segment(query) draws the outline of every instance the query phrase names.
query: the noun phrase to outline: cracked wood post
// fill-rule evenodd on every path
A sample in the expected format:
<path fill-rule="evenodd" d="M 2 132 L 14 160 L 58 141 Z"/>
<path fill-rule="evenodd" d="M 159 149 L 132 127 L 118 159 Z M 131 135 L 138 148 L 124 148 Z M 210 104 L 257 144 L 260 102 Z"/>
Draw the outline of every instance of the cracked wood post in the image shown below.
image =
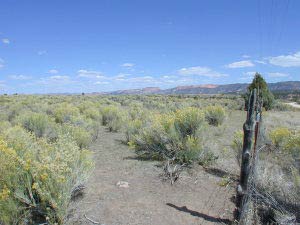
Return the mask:
<path fill-rule="evenodd" d="M 237 210 L 237 220 L 239 220 L 241 215 L 242 210 L 244 206 L 244 201 L 247 196 L 248 188 L 248 181 L 250 169 L 250 162 L 251 152 L 253 149 L 253 139 L 255 131 L 256 117 L 255 104 L 256 106 L 256 89 L 254 89 L 250 94 L 248 105 L 247 117 L 246 121 L 243 126 L 244 136 L 243 142 L 242 159 L 240 177 L 240 181 L 237 190 L 237 200 L 236 204 Z"/>

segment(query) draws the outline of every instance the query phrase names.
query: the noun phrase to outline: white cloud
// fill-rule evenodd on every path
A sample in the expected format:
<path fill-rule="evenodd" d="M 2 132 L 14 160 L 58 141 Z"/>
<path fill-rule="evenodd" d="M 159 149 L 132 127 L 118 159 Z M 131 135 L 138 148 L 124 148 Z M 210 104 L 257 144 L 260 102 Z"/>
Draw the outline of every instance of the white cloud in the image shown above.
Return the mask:
<path fill-rule="evenodd" d="M 1 40 L 3 41 L 2 42 L 5 44 L 10 44 L 10 40 L 6 38 L 5 38 Z"/>
<path fill-rule="evenodd" d="M 6 91 L 8 87 L 7 86 L 5 82 L 6 81 L 1 81 L 0 79 L 0 92 Z"/>
<path fill-rule="evenodd" d="M 181 75 L 192 75 L 203 76 L 213 78 L 228 76 L 225 74 L 224 74 L 214 71 L 211 69 L 207 67 L 196 66 L 196 67 L 181 68 L 178 72 Z"/>
<path fill-rule="evenodd" d="M 101 84 L 109 84 L 109 82 L 105 81 L 98 81 L 94 83 L 98 85 Z"/>
<path fill-rule="evenodd" d="M 48 73 L 53 74 L 57 74 L 58 72 L 58 70 L 54 69 L 52 69 L 48 71 Z"/>
<path fill-rule="evenodd" d="M 161 81 L 164 83 L 175 83 L 179 80 L 181 79 L 179 78 L 177 79 L 176 77 L 172 76 L 163 76 L 162 78 L 161 76 Z"/>
<path fill-rule="evenodd" d="M 19 75 L 12 75 L 8 77 L 14 80 L 28 80 L 32 78 L 31 76 Z"/>
<path fill-rule="evenodd" d="M 95 78 L 99 79 L 101 78 L 105 78 L 105 77 L 102 73 L 98 71 L 94 71 L 86 70 L 80 69 L 82 70 L 78 70 L 77 72 L 79 77 L 90 78 Z"/>
<path fill-rule="evenodd" d="M 113 77 L 114 80 L 119 81 L 125 81 L 127 77 L 131 75 L 132 74 L 123 73 L 119 73 L 117 76 Z"/>
<path fill-rule="evenodd" d="M 274 57 L 270 57 L 269 59 L 269 63 L 273 65 L 284 67 L 300 67 L 300 52 L 296 52 L 295 54 L 287 55 L 282 55 Z"/>
<path fill-rule="evenodd" d="M 253 76 L 257 73 L 254 71 L 250 71 L 246 72 L 243 72 L 242 76 L 239 76 L 238 79 L 239 80 L 243 82 L 248 82 L 253 81 L 251 80 L 255 77 Z"/>
<path fill-rule="evenodd" d="M 71 78 L 68 76 L 54 75 L 56 76 L 50 76 L 49 79 L 52 80 L 65 80 L 63 81 L 68 80 Z"/>
<path fill-rule="evenodd" d="M 124 73 L 120 73 L 115 77 L 118 78 L 124 78 L 130 76 L 130 74 Z"/>
<path fill-rule="evenodd" d="M 255 77 L 253 76 L 257 73 L 254 71 L 248 71 L 250 72 L 246 72 L 243 74 L 249 77 Z"/>
<path fill-rule="evenodd" d="M 47 51 L 43 50 L 39 51 L 36 53 L 39 55 L 43 55 L 47 54 Z"/>
<path fill-rule="evenodd" d="M 151 76 L 144 76 L 142 77 L 136 77 L 129 79 L 132 81 L 154 81 L 154 78 Z"/>
<path fill-rule="evenodd" d="M 256 63 L 263 64 L 268 64 L 264 61 L 260 60 L 255 60 Z"/>
<path fill-rule="evenodd" d="M 151 76 L 144 76 L 140 77 L 134 77 L 126 79 L 124 79 L 130 83 L 142 83 L 140 84 L 147 83 L 158 83 L 159 81 Z"/>
<path fill-rule="evenodd" d="M 0 58 L 0 69 L 4 67 L 4 60 Z"/>
<path fill-rule="evenodd" d="M 124 63 L 120 65 L 123 67 L 125 67 L 130 68 L 136 65 L 132 63 Z"/>
<path fill-rule="evenodd" d="M 239 61 L 231 63 L 227 65 L 226 66 L 226 67 L 231 68 L 238 68 L 251 67 L 255 66 L 252 62 L 251 60 L 241 60 L 243 61 Z"/>
<path fill-rule="evenodd" d="M 269 77 L 274 78 L 278 78 L 289 77 L 289 74 L 285 73 L 275 72 L 271 72 L 267 74 Z"/>
<path fill-rule="evenodd" d="M 251 56 L 245 54 L 241 56 L 244 58 L 250 58 Z"/>

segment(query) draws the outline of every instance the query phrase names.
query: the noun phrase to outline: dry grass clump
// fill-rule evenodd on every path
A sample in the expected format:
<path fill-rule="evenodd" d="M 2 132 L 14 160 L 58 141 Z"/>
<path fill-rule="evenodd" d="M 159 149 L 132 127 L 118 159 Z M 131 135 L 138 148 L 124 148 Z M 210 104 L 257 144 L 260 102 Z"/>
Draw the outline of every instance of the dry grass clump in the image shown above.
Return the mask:
<path fill-rule="evenodd" d="M 234 132 L 233 140 L 231 144 L 231 147 L 234 151 L 235 156 L 237 161 L 240 166 L 242 157 L 243 144 L 243 140 L 244 134 L 242 130 L 241 130 Z"/>
<path fill-rule="evenodd" d="M 272 130 L 269 134 L 271 141 L 270 151 L 262 153 L 258 163 L 257 174 L 257 187 L 260 192 L 269 199 L 275 200 L 270 204 L 271 210 L 269 209 L 269 215 L 270 219 L 276 222 L 285 220 L 288 218 L 293 218 L 299 222 L 300 220 L 300 175 L 300 132 L 295 131 L 284 127 L 279 127 L 279 128 Z"/>

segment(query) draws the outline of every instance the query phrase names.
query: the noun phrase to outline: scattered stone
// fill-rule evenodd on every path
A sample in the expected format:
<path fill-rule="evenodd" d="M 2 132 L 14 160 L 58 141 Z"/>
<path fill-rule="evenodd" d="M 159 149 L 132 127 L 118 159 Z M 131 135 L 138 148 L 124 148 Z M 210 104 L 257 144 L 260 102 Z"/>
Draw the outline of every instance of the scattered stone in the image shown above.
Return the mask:
<path fill-rule="evenodd" d="M 129 188 L 129 183 L 125 181 L 119 181 L 116 185 L 121 188 Z"/>

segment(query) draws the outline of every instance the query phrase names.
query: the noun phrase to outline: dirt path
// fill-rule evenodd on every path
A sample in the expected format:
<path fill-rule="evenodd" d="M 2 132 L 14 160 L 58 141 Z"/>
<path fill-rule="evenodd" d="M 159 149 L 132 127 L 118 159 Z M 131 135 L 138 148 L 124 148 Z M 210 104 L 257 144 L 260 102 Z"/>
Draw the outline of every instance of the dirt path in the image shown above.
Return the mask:
<path fill-rule="evenodd" d="M 84 217 L 85 216 L 101 224 L 110 225 L 180 225 L 207 224 L 228 224 L 228 219 L 232 219 L 232 213 L 234 205 L 230 199 L 234 193 L 234 187 L 222 187 L 218 184 L 221 180 L 220 176 L 213 175 L 213 173 L 220 174 L 220 171 L 212 170 L 208 173 L 199 167 L 188 173 L 184 173 L 178 182 L 171 186 L 168 182 L 164 182 L 158 177 L 162 170 L 158 166 L 159 162 L 145 161 L 141 161 L 134 158 L 135 156 L 134 152 L 121 142 L 123 135 L 119 133 L 110 133 L 101 128 L 101 132 L 98 141 L 94 144 L 92 148 L 95 153 L 95 160 L 96 164 L 95 169 L 87 183 L 87 189 L 85 195 L 71 204 L 70 211 L 71 212 L 68 224 L 94 224 Z M 129 188 L 119 187 L 116 185 L 118 181 L 125 181 L 129 183 Z"/>
<path fill-rule="evenodd" d="M 295 102 L 290 102 L 292 103 L 285 103 L 291 106 L 296 108 L 300 108 L 300 105 L 299 104 Z"/>

